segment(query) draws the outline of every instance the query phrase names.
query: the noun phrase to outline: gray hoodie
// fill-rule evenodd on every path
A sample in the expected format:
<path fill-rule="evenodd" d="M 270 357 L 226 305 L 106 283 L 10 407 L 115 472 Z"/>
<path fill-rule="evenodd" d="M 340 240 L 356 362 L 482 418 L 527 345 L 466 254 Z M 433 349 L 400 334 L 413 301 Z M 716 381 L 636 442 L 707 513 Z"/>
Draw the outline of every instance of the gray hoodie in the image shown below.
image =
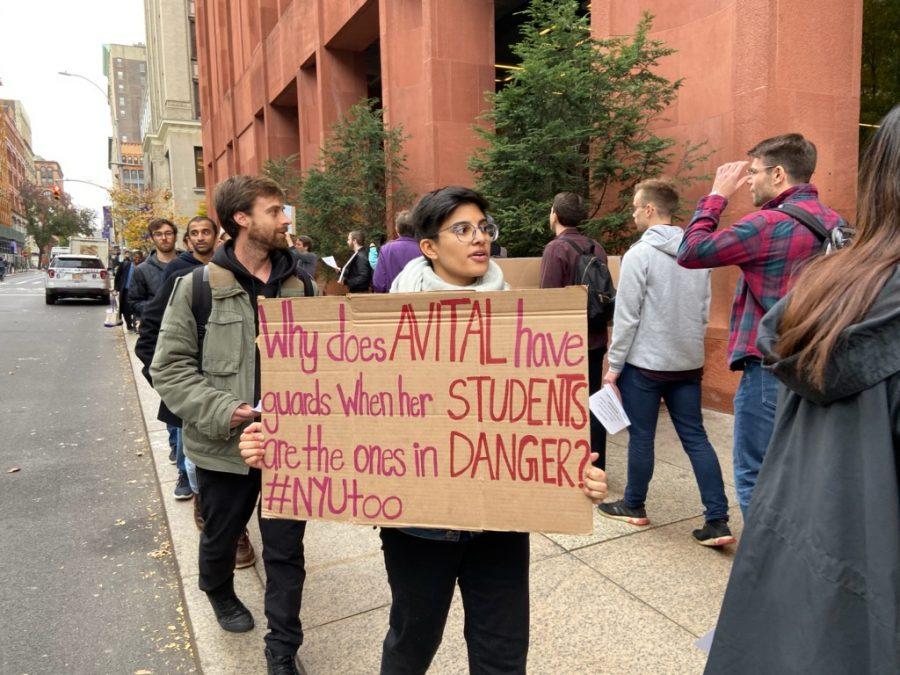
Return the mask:
<path fill-rule="evenodd" d="M 616 299 L 612 338 L 608 358 L 611 372 L 621 372 L 626 362 L 636 367 L 659 371 L 682 371 L 702 368 L 705 356 L 704 338 L 709 315 L 710 293 L 710 270 L 690 270 L 679 266 L 675 259 L 684 232 L 680 227 L 669 225 L 654 225 L 647 230 L 622 258 Z"/>

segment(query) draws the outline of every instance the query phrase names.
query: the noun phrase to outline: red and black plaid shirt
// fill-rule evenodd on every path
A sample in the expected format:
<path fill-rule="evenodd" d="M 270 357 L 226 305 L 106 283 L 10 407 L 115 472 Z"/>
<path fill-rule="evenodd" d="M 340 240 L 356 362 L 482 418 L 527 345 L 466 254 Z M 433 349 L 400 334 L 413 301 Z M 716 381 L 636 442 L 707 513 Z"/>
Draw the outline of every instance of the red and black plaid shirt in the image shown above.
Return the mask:
<path fill-rule="evenodd" d="M 783 203 L 793 204 L 811 213 L 829 230 L 845 223 L 839 215 L 819 201 L 817 188 L 809 184 L 800 184 L 787 190 L 729 227 L 717 231 L 720 218 L 728 202 L 720 195 L 709 195 L 701 199 L 690 224 L 687 228 L 678 252 L 678 263 L 687 268 L 709 268 L 736 265 L 743 271 L 736 288 L 731 317 L 728 351 L 731 369 L 741 369 L 743 360 L 748 357 L 761 358 L 756 342 L 758 324 L 763 315 L 790 290 L 793 280 L 808 260 L 821 250 L 821 241 L 803 224 L 774 209 Z"/>

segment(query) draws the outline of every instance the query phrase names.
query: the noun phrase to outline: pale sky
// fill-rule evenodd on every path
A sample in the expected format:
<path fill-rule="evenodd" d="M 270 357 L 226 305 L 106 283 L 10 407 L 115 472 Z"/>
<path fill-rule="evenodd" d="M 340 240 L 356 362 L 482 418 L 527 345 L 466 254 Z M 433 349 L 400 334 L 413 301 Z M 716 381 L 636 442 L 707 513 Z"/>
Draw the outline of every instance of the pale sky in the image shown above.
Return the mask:
<path fill-rule="evenodd" d="M 81 79 L 59 76 L 57 71 L 67 71 L 84 75 L 106 90 L 107 82 L 103 74 L 102 47 L 104 43 L 134 44 L 138 42 L 145 43 L 143 0 L 0 0 L 0 98 L 21 100 L 31 121 L 32 131 L 32 149 L 36 155 L 59 162 L 65 177 L 91 181 L 107 187 L 112 183 L 107 161 L 107 140 L 111 128 L 110 113 L 107 102 L 97 89 Z M 65 188 L 78 206 L 94 209 L 100 218 L 102 206 L 110 202 L 105 191 L 89 185 L 66 182 Z"/>

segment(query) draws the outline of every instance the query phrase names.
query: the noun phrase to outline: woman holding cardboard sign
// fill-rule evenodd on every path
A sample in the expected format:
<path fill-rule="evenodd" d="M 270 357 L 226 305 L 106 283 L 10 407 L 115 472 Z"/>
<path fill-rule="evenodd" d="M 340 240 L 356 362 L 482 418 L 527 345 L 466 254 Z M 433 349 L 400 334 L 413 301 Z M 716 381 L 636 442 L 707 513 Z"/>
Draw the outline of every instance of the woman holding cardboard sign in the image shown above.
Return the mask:
<path fill-rule="evenodd" d="M 386 569 L 392 594 L 389 629 L 383 645 L 381 673 L 425 673 L 440 644 L 455 586 L 459 585 L 463 599 L 470 672 L 525 673 L 529 640 L 529 534 L 517 532 L 470 532 L 418 528 L 380 529 Z M 490 244 L 497 236 L 497 228 L 486 219 L 487 203 L 481 195 L 464 187 L 448 187 L 426 194 L 415 208 L 412 218 L 423 257 L 411 260 L 393 282 L 391 292 L 466 291 L 498 291 L 507 289 L 501 269 L 490 260 Z M 260 467 L 264 454 L 261 424 L 251 424 L 241 436 L 240 451 L 248 465 Z M 583 476 L 585 496 L 596 504 L 607 496 L 605 472 L 589 465 Z"/>

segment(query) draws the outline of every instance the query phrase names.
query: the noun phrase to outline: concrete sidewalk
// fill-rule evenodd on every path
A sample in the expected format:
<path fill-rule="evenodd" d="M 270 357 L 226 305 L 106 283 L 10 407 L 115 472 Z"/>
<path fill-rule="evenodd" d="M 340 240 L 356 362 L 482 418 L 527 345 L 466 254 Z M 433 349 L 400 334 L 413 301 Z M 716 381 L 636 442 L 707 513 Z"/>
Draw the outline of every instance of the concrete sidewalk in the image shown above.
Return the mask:
<path fill-rule="evenodd" d="M 667 416 L 660 419 L 656 448 L 656 468 L 647 507 L 651 526 L 640 528 L 595 516 L 592 536 L 531 535 L 531 638 L 529 673 L 701 673 L 707 656 L 693 644 L 715 624 L 736 547 L 713 551 L 694 543 L 690 530 L 702 526 L 702 507 L 691 467 Z M 388 625 L 389 593 L 376 529 L 310 521 L 305 538 L 307 577 L 301 616 L 306 637 L 298 657 L 308 675 L 378 673 L 382 641 Z M 266 673 L 262 640 L 266 628 L 263 607 L 264 574 L 258 528 L 253 518 L 250 531 L 257 551 L 257 566 L 235 572 L 235 590 L 257 619 L 255 631 L 239 636 L 221 631 L 205 596 L 197 587 L 197 530 L 193 522 L 192 502 L 176 502 L 172 495 L 178 471 L 169 463 L 166 427 L 156 419 L 159 398 L 140 373 L 140 363 L 133 354 L 134 334 L 125 336 L 159 480 L 187 605 L 187 613 L 204 673 Z M 719 455 L 731 510 L 731 528 L 739 538 L 743 526 L 734 491 L 731 458 L 732 416 L 706 410 L 705 420 L 710 439 Z M 441 647 L 429 672 L 442 674 L 468 673 L 461 602 L 457 590 Z M 609 500 L 621 498 L 625 483 L 627 432 L 610 438 L 608 452 Z"/>

